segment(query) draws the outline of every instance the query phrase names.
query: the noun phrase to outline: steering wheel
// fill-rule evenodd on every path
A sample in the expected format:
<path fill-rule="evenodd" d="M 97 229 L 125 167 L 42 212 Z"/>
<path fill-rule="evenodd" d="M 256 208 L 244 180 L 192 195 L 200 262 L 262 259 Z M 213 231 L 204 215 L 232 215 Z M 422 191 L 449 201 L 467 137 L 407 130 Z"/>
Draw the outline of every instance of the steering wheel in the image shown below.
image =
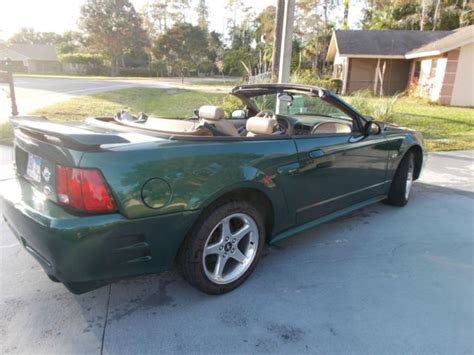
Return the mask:
<path fill-rule="evenodd" d="M 269 118 L 276 118 L 275 115 L 275 114 L 272 110 L 268 109 L 264 109 L 266 110 L 263 110 L 258 113 L 257 113 L 256 117 Z"/>

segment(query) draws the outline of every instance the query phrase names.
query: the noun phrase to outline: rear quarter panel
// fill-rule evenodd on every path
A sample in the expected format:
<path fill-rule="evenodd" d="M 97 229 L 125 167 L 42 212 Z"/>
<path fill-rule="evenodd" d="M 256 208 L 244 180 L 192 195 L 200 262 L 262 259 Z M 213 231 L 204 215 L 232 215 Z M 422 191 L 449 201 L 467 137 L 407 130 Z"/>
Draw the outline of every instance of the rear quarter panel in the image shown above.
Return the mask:
<path fill-rule="evenodd" d="M 150 143 L 112 147 L 102 151 L 85 153 L 80 163 L 80 167 L 96 167 L 100 168 L 110 186 L 121 212 L 128 218 L 135 218 L 159 215 L 182 211 L 202 209 L 227 192 L 241 188 L 254 188 L 266 194 L 273 204 L 275 220 L 274 231 L 286 228 L 294 223 L 294 213 L 289 213 L 282 187 L 285 178 L 278 175 L 277 170 L 279 166 L 297 161 L 295 143 L 290 139 L 262 141 L 188 141 L 166 140 Z M 150 208 L 142 200 L 142 187 L 151 178 L 160 178 L 167 182 L 171 190 L 171 196 L 167 204 L 160 208 Z"/>

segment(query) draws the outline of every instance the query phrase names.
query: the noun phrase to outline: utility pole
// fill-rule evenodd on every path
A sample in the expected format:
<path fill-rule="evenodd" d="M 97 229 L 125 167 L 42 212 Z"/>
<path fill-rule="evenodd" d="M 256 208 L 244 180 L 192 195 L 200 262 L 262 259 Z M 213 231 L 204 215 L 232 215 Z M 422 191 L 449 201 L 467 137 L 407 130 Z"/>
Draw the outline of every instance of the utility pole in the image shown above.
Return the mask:
<path fill-rule="evenodd" d="M 16 116 L 18 115 L 18 111 L 16 102 L 16 98 L 13 77 L 13 66 L 11 61 L 8 57 L 4 61 L 6 71 L 1 71 L 0 74 L 0 82 L 8 83 L 9 87 L 9 94 L 11 101 L 11 110 L 12 116 Z"/>
<path fill-rule="evenodd" d="M 292 40 L 294 21 L 295 0 L 285 0 L 283 23 L 281 40 L 280 59 L 278 77 L 278 83 L 285 83 L 289 82 L 290 76 L 291 65 L 292 47 Z"/>
<path fill-rule="evenodd" d="M 285 4 L 285 0 L 277 0 L 275 27 L 274 41 L 272 59 L 272 65 L 271 74 L 273 82 L 277 81 L 278 77 L 280 61 L 281 51 L 282 32 L 283 26 L 284 14 Z"/>

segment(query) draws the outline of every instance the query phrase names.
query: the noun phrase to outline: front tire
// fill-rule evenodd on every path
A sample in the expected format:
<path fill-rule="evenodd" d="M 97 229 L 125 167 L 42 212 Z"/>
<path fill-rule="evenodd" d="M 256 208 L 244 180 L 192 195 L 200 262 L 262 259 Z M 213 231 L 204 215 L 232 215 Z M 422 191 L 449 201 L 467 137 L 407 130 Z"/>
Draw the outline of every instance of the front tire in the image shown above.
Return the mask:
<path fill-rule="evenodd" d="M 202 217 L 193 231 L 185 240 L 179 255 L 179 264 L 184 277 L 191 285 L 206 293 L 213 294 L 220 294 L 228 292 L 240 286 L 254 270 L 260 257 L 265 241 L 265 224 L 261 213 L 252 205 L 245 201 L 237 200 L 228 200 L 210 208 L 208 212 Z"/>
<path fill-rule="evenodd" d="M 397 206 L 405 206 L 409 199 L 414 179 L 415 164 L 414 157 L 414 153 L 408 151 L 401 161 L 392 181 L 388 197 L 385 202 L 392 205 Z"/>

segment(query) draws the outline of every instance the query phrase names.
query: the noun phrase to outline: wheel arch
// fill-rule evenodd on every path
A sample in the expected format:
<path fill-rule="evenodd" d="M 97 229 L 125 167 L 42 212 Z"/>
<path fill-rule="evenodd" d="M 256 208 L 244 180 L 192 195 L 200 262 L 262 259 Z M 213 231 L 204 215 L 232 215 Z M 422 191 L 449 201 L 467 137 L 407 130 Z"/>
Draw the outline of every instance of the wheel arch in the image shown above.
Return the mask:
<path fill-rule="evenodd" d="M 268 242 L 271 238 L 275 220 L 275 204 L 267 192 L 263 191 L 263 189 L 253 186 L 241 186 L 239 187 L 231 188 L 214 195 L 201 205 L 201 212 L 187 232 L 179 246 L 175 258 L 175 262 L 178 262 L 182 256 L 183 248 L 188 238 L 192 233 L 196 225 L 204 220 L 209 210 L 225 201 L 236 200 L 238 199 L 248 201 L 261 210 L 264 211 L 264 216 L 266 234 L 265 239 Z"/>
<path fill-rule="evenodd" d="M 422 148 L 418 145 L 412 145 L 407 151 L 404 155 L 405 156 L 408 152 L 412 152 L 414 156 L 415 167 L 414 176 L 414 180 L 417 180 L 420 176 L 423 164 L 423 160 L 424 158 Z"/>
<path fill-rule="evenodd" d="M 276 212 L 275 207 L 275 203 L 270 196 L 270 194 L 262 188 L 255 186 L 248 186 L 235 187 L 221 192 L 214 196 L 203 204 L 203 211 L 213 206 L 222 203 L 227 200 L 243 200 L 250 203 L 263 213 L 265 224 L 266 236 L 266 240 L 269 240 L 275 225 L 275 218 Z"/>

